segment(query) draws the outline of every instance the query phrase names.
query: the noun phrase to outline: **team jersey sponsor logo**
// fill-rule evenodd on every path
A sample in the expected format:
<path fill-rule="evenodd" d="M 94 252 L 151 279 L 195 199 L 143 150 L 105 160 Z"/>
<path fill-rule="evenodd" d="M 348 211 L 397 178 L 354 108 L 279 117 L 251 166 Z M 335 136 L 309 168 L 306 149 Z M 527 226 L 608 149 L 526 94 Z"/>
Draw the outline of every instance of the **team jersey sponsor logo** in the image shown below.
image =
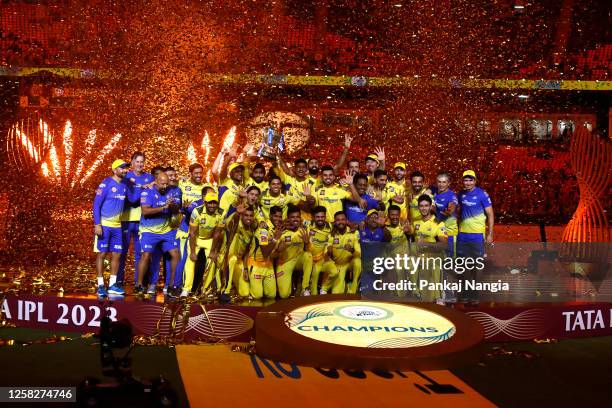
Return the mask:
<path fill-rule="evenodd" d="M 285 242 L 290 242 L 291 241 L 291 237 L 290 236 L 286 236 L 285 238 Z"/>
<path fill-rule="evenodd" d="M 340 242 L 339 238 L 334 238 L 333 243 L 334 244 L 339 244 Z"/>

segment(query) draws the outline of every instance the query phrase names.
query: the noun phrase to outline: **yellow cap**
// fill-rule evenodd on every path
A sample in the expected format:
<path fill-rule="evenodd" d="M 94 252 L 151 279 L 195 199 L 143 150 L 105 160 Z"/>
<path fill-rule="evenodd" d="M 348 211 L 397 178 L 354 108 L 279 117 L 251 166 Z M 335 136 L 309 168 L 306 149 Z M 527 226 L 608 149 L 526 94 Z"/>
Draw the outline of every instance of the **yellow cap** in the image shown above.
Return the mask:
<path fill-rule="evenodd" d="M 230 173 L 235 169 L 239 167 L 245 168 L 243 167 L 245 166 L 241 163 L 233 162 L 235 163 L 231 163 L 228 168 L 228 173 Z"/>
<path fill-rule="evenodd" d="M 377 162 L 378 164 L 379 162 L 379 160 L 377 155 L 375 154 L 370 154 L 366 157 L 366 161 L 369 160 L 373 160 Z"/>
<path fill-rule="evenodd" d="M 406 164 L 402 162 L 396 162 L 394 165 L 393 169 L 400 167 L 398 168 L 403 168 L 401 169 L 406 170 Z"/>
<path fill-rule="evenodd" d="M 124 160 L 120 159 L 117 159 L 112 163 L 111 168 L 113 170 L 114 170 L 120 167 L 127 167 L 128 165 Z"/>
<path fill-rule="evenodd" d="M 472 170 L 467 170 L 465 171 L 464 171 L 462 176 L 463 178 L 468 177 L 470 177 L 476 179 L 476 173 Z"/>
<path fill-rule="evenodd" d="M 367 217 L 368 217 L 373 214 L 377 214 L 378 216 L 378 211 L 375 209 L 370 209 L 367 213 Z"/>
<path fill-rule="evenodd" d="M 218 202 L 218 195 L 212 192 L 210 192 L 206 194 L 204 200 L 206 202 L 210 202 L 214 201 Z"/>

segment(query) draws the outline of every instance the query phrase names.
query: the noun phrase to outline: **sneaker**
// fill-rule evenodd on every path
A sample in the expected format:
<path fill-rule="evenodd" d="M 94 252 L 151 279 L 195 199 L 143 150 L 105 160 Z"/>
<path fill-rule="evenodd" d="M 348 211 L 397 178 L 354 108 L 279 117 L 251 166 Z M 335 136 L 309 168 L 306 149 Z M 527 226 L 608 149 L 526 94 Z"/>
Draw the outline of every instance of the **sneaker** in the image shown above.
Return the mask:
<path fill-rule="evenodd" d="M 219 301 L 221 304 L 225 304 L 230 303 L 231 299 L 230 295 L 225 293 L 223 293 L 219 295 Z"/>
<path fill-rule="evenodd" d="M 303 290 L 301 295 L 304 296 L 310 296 L 311 294 L 310 290 L 309 289 L 305 289 Z"/>
<path fill-rule="evenodd" d="M 98 297 L 107 297 L 108 295 L 105 285 L 98 285 L 98 287 L 96 293 Z"/>
<path fill-rule="evenodd" d="M 436 299 L 435 303 L 438 305 L 445 306 L 445 301 L 443 299 L 439 298 L 437 299 Z"/>
<path fill-rule="evenodd" d="M 125 293 L 125 291 L 121 285 L 122 284 L 116 283 L 109 287 L 108 292 L 108 293 L 116 295 L 124 295 Z"/>
<path fill-rule="evenodd" d="M 322 295 L 326 295 L 328 293 L 325 289 L 321 289 L 319 293 Z"/>
<path fill-rule="evenodd" d="M 187 297 L 189 296 L 189 292 L 185 290 L 182 290 L 181 295 L 180 293 L 180 297 Z"/>
<path fill-rule="evenodd" d="M 156 294 L 156 285 L 152 284 L 150 285 L 149 285 L 147 290 L 146 293 L 152 295 Z"/>
<path fill-rule="evenodd" d="M 166 286 L 164 286 L 162 291 L 164 295 L 168 294 L 169 293 L 168 291 L 168 287 Z"/>
<path fill-rule="evenodd" d="M 144 293 L 144 288 L 140 285 L 134 287 L 134 295 L 138 295 L 137 296 L 145 294 Z"/>

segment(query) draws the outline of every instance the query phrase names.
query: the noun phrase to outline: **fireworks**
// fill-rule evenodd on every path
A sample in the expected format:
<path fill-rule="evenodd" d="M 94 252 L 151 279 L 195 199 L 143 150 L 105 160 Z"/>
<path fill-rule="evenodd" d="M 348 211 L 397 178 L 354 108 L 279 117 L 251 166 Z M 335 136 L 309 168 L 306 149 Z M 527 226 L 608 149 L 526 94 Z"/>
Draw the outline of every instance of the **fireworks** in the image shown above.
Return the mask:
<path fill-rule="evenodd" d="M 95 161 L 90 167 L 88 171 L 80 181 L 82 185 L 93 173 L 99 166 L 110 152 L 114 149 L 122 138 L 122 134 L 116 134 L 105 146 L 97 157 Z M 73 184 L 74 186 L 74 179 Z"/>
<path fill-rule="evenodd" d="M 190 143 L 188 148 L 187 155 L 187 159 L 188 163 L 193 163 L 197 162 L 197 157 L 196 153 L 195 148 L 193 145 L 193 143 Z"/>
<path fill-rule="evenodd" d="M 207 166 L 209 161 L 210 149 L 210 141 L 209 136 L 207 131 L 205 131 L 204 137 L 203 137 L 201 146 L 202 148 L 205 152 L 204 161 L 204 165 Z"/>
<path fill-rule="evenodd" d="M 223 150 L 226 151 L 230 150 L 234 143 L 236 135 L 236 126 L 232 126 L 223 142 Z"/>
<path fill-rule="evenodd" d="M 111 151 L 115 149 L 122 137 L 121 133 L 114 135 L 99 152 L 94 159 L 92 164 L 87 166 L 87 170 L 83 176 L 83 170 L 86 166 L 88 157 L 92 154 L 98 135 L 96 130 L 90 130 L 85 141 L 84 151 L 78 163 L 74 175 L 71 171 L 71 166 L 74 144 L 72 124 L 68 119 L 65 124 L 62 138 L 57 146 L 47 123 L 41 121 L 38 126 L 44 141 L 50 144 L 48 154 L 42 155 L 39 150 L 35 149 L 32 143 L 25 133 L 21 131 L 19 125 L 14 125 L 14 131 L 24 148 L 35 162 L 42 161 L 41 170 L 43 177 L 58 184 L 68 184 L 73 188 L 77 182 L 84 184 L 99 167 Z"/>

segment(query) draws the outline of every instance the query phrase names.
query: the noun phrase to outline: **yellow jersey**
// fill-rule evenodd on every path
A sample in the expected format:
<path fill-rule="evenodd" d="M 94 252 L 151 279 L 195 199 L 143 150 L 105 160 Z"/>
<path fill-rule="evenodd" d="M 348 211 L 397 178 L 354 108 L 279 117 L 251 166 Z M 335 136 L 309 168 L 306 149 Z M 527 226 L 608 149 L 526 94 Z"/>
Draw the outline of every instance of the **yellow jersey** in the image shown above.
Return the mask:
<path fill-rule="evenodd" d="M 284 243 L 287 245 L 285 249 L 279 252 L 278 257 L 278 264 L 282 264 L 290 260 L 300 256 L 304 251 L 304 242 L 302 236 L 303 228 L 299 228 L 295 231 L 285 230 L 280 237 L 278 244 Z"/>
<path fill-rule="evenodd" d="M 202 190 L 206 187 L 210 187 L 210 184 L 204 183 L 196 184 L 188 180 L 180 180 L 178 186 L 181 191 L 182 197 L 182 202 L 193 202 L 202 199 Z"/>
<path fill-rule="evenodd" d="M 405 180 L 401 182 L 392 181 L 388 182 L 386 186 L 388 200 L 390 200 L 385 202 L 386 207 L 387 211 L 390 205 L 395 205 L 399 207 L 401 211 L 400 214 L 400 219 L 404 220 L 407 219 L 408 213 L 408 205 L 407 201 L 405 184 Z M 392 200 L 396 195 L 401 195 L 404 199 L 403 203 L 398 203 Z"/>
<path fill-rule="evenodd" d="M 272 230 L 269 229 L 260 225 L 255 231 L 249 249 L 249 261 L 260 262 L 265 263 L 266 266 L 272 266 L 271 260 L 263 256 L 262 248 L 266 246 L 271 245 L 270 240 L 272 238 L 273 234 Z"/>
<path fill-rule="evenodd" d="M 361 257 L 361 249 L 359 241 L 359 232 L 357 231 L 352 232 L 347 228 L 343 234 L 336 232 L 334 235 L 330 234 L 328 241 L 328 247 L 332 247 L 332 253 L 331 258 L 334 263 L 339 266 L 347 264 L 355 257 Z M 353 246 L 354 252 L 352 253 L 345 249 L 345 245 Z"/>
<path fill-rule="evenodd" d="M 312 194 L 313 194 L 317 183 L 317 179 L 308 176 L 302 181 L 297 180 L 296 178 L 283 172 L 281 168 L 277 168 L 279 176 L 284 184 L 290 186 L 289 190 L 287 195 L 292 196 L 296 204 L 302 201 L 306 201 L 306 197 L 304 193 L 304 187 L 309 185 Z M 302 220 L 308 222 L 312 220 L 312 215 L 307 211 L 301 211 Z"/>
<path fill-rule="evenodd" d="M 223 212 L 224 218 L 229 211 L 231 207 L 235 205 L 239 197 L 240 191 L 242 190 L 242 186 L 238 184 L 233 180 L 228 177 L 219 185 L 219 196 L 221 197 L 219 201 L 219 207 Z"/>
<path fill-rule="evenodd" d="M 238 223 L 229 248 L 229 255 L 235 255 L 240 258 L 246 253 L 252 240 L 254 233 L 254 227 L 252 226 L 247 228 L 242 222 L 237 213 L 233 213 L 226 221 L 227 228 L 231 230 L 234 226 L 233 223 Z"/>
<path fill-rule="evenodd" d="M 225 227 L 225 223 L 222 214 L 218 211 L 214 214 L 211 215 L 207 213 L 204 204 L 194 209 L 191 215 L 190 222 L 190 226 L 194 227 L 198 227 L 198 232 L 197 239 L 200 241 L 212 239 L 214 229 L 218 227 L 221 228 Z"/>
<path fill-rule="evenodd" d="M 428 188 L 424 188 L 420 193 L 414 194 L 411 189 L 407 190 L 406 193 L 407 199 L 410 201 L 408 202 L 409 208 L 409 213 L 410 219 L 413 224 L 417 221 L 422 219 L 418 206 L 418 198 L 422 195 L 427 195 L 431 197 L 433 202 L 433 195 Z"/>
<path fill-rule="evenodd" d="M 335 213 L 343 210 L 343 200 L 348 199 L 352 197 L 351 193 L 337 185 L 327 186 L 321 185 L 315 189 L 313 196 L 315 197 L 317 205 L 322 206 L 326 208 L 326 222 L 333 222 Z"/>
<path fill-rule="evenodd" d="M 266 189 L 263 193 L 260 198 L 261 208 L 263 212 L 266 219 L 269 219 L 269 215 L 270 209 L 274 206 L 280 207 L 283 211 L 283 218 L 287 218 L 286 217 L 287 208 L 289 204 L 297 204 L 298 201 L 292 196 L 283 194 L 282 193 L 275 197 L 271 195 L 269 189 Z"/>
<path fill-rule="evenodd" d="M 438 222 L 435 217 L 432 216 L 426 221 L 421 220 L 415 221 L 413 225 L 415 238 L 417 241 L 421 240 L 428 243 L 433 243 L 438 242 L 436 238 L 443 237 L 447 237 L 447 235 L 444 224 L 443 222 Z"/>
<path fill-rule="evenodd" d="M 330 225 L 326 223 L 326 225 L 321 229 L 317 228 L 314 223 L 309 226 L 307 230 L 309 237 L 308 251 L 312 254 L 314 263 L 320 260 L 325 256 L 325 252 L 327 248 L 329 237 L 331 233 L 331 229 Z"/>

